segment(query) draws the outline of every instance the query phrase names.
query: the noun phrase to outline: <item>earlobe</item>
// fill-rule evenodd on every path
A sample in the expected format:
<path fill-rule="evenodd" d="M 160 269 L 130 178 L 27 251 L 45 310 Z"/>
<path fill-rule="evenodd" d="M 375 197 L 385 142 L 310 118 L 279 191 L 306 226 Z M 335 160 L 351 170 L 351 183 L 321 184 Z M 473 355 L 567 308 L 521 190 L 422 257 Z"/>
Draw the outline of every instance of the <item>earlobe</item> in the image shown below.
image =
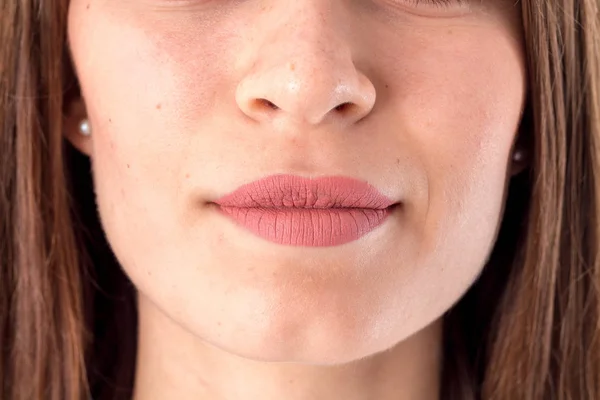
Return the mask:
<path fill-rule="evenodd" d="M 72 100 L 67 106 L 63 121 L 63 132 L 66 139 L 77 149 L 84 154 L 90 156 L 92 147 L 92 128 L 84 105 L 81 99 Z"/>

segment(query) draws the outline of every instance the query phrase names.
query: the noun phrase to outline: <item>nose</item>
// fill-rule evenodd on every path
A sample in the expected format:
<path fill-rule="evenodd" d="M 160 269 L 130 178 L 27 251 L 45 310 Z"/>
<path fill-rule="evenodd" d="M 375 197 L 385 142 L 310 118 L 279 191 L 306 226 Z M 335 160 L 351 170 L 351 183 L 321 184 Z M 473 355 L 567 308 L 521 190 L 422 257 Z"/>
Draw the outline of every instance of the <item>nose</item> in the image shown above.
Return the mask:
<path fill-rule="evenodd" d="M 236 101 L 240 109 L 249 117 L 261 123 L 268 123 L 280 118 L 297 123 L 316 125 L 334 121 L 339 124 L 348 125 L 355 123 L 366 117 L 375 106 L 376 90 L 370 79 L 355 66 L 352 54 L 352 46 L 343 36 L 343 29 L 335 29 L 344 22 L 334 20 L 338 14 L 321 5 L 328 2 L 295 0 L 292 7 L 284 11 L 271 10 L 271 14 L 260 27 L 255 28 L 254 39 L 244 53 L 249 55 L 243 64 L 250 66 L 236 87 Z"/>

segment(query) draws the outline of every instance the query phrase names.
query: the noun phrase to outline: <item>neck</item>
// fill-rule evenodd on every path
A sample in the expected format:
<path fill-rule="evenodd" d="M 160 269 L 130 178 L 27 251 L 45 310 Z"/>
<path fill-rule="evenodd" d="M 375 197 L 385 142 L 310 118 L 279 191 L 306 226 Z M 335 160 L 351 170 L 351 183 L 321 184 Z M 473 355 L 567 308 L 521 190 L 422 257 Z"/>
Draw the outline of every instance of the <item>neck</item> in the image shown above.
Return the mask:
<path fill-rule="evenodd" d="M 331 366 L 284 363 L 269 363 L 242 358 L 213 346 L 187 331 L 164 314 L 141 295 L 139 301 L 139 342 L 134 396 L 134 400 L 148 400 L 174 398 L 183 400 L 244 399 L 265 399 L 320 400 L 339 398 L 351 400 L 439 400 L 441 360 L 441 321 L 436 322 L 388 350 L 350 363 Z"/>

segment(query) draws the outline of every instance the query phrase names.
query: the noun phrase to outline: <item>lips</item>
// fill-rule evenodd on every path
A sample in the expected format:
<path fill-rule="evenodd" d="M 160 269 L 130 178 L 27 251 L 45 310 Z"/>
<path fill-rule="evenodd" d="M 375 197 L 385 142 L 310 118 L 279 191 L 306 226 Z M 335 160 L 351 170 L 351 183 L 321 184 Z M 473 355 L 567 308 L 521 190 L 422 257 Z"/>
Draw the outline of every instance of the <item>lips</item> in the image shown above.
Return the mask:
<path fill-rule="evenodd" d="M 353 241 L 365 235 L 383 223 L 395 203 L 366 182 L 347 177 L 332 176 L 312 179 L 291 175 L 274 175 L 245 185 L 215 201 L 222 213 L 238 225 L 263 238 L 272 242 L 283 245 L 318 247 L 339 245 Z"/>

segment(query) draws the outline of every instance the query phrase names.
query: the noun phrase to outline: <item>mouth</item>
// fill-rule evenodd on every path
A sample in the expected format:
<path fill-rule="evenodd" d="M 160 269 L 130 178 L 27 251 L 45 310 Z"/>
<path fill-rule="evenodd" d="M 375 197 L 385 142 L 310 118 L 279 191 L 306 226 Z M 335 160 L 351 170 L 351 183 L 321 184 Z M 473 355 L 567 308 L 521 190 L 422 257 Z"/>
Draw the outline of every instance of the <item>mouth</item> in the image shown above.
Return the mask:
<path fill-rule="evenodd" d="M 245 185 L 213 202 L 218 206 L 219 211 L 239 226 L 264 239 L 281 245 L 313 247 L 336 246 L 356 240 L 380 226 L 395 208 L 401 204 L 393 201 L 366 182 L 347 177 L 334 176 L 312 179 L 291 175 L 273 175 Z"/>

